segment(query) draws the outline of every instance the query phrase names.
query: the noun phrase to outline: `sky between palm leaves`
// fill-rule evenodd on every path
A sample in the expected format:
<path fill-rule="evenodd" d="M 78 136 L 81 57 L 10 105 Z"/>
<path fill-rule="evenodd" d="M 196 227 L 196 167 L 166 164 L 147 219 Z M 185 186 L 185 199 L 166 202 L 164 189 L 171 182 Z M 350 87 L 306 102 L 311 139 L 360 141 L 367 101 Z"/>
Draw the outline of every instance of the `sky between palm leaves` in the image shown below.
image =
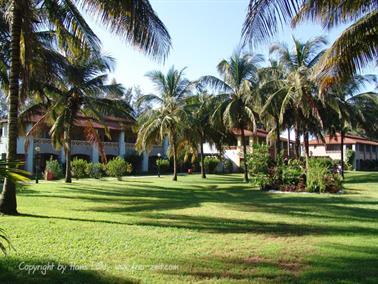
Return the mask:
<path fill-rule="evenodd" d="M 102 41 L 104 51 L 115 58 L 117 62 L 117 67 L 112 77 L 127 87 L 139 85 L 146 94 L 154 91 L 150 80 L 144 76 L 148 71 L 157 69 L 167 71 L 173 64 L 178 68 L 188 67 L 186 73 L 188 78 L 194 80 L 203 75 L 217 75 L 216 66 L 221 59 L 229 57 L 240 41 L 242 25 L 245 18 L 249 0 L 149 0 L 160 18 L 166 25 L 172 38 L 173 48 L 168 58 L 164 64 L 153 61 L 129 46 L 125 46 L 120 40 L 87 18 L 89 22 Z M 291 46 L 292 42 L 291 35 L 293 34 L 303 42 L 314 36 L 325 35 L 331 43 L 341 32 L 345 26 L 329 31 L 322 31 L 321 27 L 313 23 L 307 23 L 292 31 L 288 26 L 276 36 L 274 41 L 286 42 Z M 269 46 L 261 44 L 256 50 L 257 53 L 263 53 L 267 59 Z M 377 73 L 377 69 L 373 65 L 366 69 L 364 73 Z"/>

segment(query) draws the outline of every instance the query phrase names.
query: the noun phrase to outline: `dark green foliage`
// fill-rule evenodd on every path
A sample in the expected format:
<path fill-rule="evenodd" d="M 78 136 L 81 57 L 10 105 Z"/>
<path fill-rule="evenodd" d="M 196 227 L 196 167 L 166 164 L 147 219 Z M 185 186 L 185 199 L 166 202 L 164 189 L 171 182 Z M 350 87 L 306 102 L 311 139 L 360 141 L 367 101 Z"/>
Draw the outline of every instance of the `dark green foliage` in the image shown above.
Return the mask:
<path fill-rule="evenodd" d="M 131 164 L 133 169 L 132 172 L 132 174 L 139 174 L 141 170 L 142 160 L 142 156 L 137 154 L 130 154 L 125 156 L 125 161 Z"/>
<path fill-rule="evenodd" d="M 45 175 L 48 173 L 52 173 L 53 177 L 53 179 L 59 179 L 63 177 L 63 170 L 61 165 L 58 160 L 54 159 L 51 155 L 50 160 L 49 159 L 46 163 L 45 171 Z"/>
<path fill-rule="evenodd" d="M 355 151 L 351 150 L 353 149 L 348 149 L 346 152 L 346 169 L 349 170 L 353 170 L 353 164 L 355 157 Z"/>
<path fill-rule="evenodd" d="M 254 144 L 253 147 L 253 152 L 247 156 L 247 160 L 249 172 L 251 179 L 251 183 L 258 186 L 262 189 L 267 189 L 268 185 L 272 184 L 273 179 L 270 173 L 270 169 L 272 165 L 272 159 L 269 152 L 269 146 L 265 144 Z"/>
<path fill-rule="evenodd" d="M 86 169 L 86 174 L 91 178 L 99 179 L 103 177 L 104 175 L 104 171 L 105 167 L 103 164 L 99 163 L 88 163 Z"/>
<path fill-rule="evenodd" d="M 71 163 L 71 168 L 72 176 L 78 179 L 86 177 L 87 175 L 86 170 L 87 172 L 88 163 L 87 161 L 83 159 L 79 159 L 75 158 Z"/>
<path fill-rule="evenodd" d="M 282 170 L 282 183 L 285 185 L 298 185 L 299 182 L 301 177 L 304 173 L 304 171 L 303 166 L 299 160 L 292 159 L 294 160 L 288 160 L 288 165 L 285 165 Z"/>
<path fill-rule="evenodd" d="M 214 173 L 216 168 L 220 162 L 220 159 L 218 157 L 214 156 L 208 156 L 204 158 L 204 161 L 206 172 L 211 174 Z"/>
<path fill-rule="evenodd" d="M 160 167 L 160 171 L 161 173 L 165 173 L 169 170 L 170 166 L 170 161 L 166 159 L 157 159 L 156 162 L 156 166 L 159 167 Z"/>
<path fill-rule="evenodd" d="M 233 164 L 231 160 L 229 159 L 225 159 L 224 162 L 224 168 L 227 173 L 232 173 L 233 171 Z"/>
<path fill-rule="evenodd" d="M 123 175 L 130 174 L 132 171 L 132 166 L 131 164 L 126 162 L 122 157 L 116 157 L 107 163 L 106 167 L 106 171 L 108 175 L 112 177 L 116 177 L 119 180 L 121 180 Z"/>
<path fill-rule="evenodd" d="M 342 189 L 340 177 L 336 174 L 332 172 L 332 162 L 329 162 L 329 159 L 317 158 L 313 158 L 309 160 L 309 168 L 307 169 L 306 184 L 307 191 L 312 192 L 336 192 Z"/>

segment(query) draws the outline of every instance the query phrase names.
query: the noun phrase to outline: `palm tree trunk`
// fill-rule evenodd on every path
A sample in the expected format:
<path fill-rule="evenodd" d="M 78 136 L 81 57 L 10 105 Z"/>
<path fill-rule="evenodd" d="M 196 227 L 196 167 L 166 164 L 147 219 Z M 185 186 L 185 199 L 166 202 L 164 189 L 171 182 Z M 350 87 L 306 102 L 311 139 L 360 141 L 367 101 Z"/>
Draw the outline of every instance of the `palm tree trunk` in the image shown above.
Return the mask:
<path fill-rule="evenodd" d="M 65 148 L 66 154 L 66 164 L 65 181 L 67 183 L 72 183 L 71 163 L 71 133 L 70 126 L 65 132 L 64 134 L 65 138 L 66 150 Z"/>
<path fill-rule="evenodd" d="M 205 180 L 206 176 L 204 161 L 204 153 L 203 144 L 204 142 L 202 138 L 201 139 L 200 151 L 201 167 L 201 174 L 202 178 L 204 178 Z"/>
<path fill-rule="evenodd" d="M 290 133 L 291 129 L 289 127 L 288 130 L 288 134 L 287 149 L 287 156 L 289 159 L 290 155 Z"/>
<path fill-rule="evenodd" d="M 299 127 L 299 123 L 297 122 L 295 126 L 295 155 L 296 159 L 299 159 L 300 157 L 300 140 Z"/>
<path fill-rule="evenodd" d="M 9 94 L 8 117 L 8 138 L 7 161 L 15 161 L 17 157 L 17 149 L 18 127 L 17 122 L 18 118 L 19 88 L 20 64 L 20 40 L 22 20 L 22 12 L 19 5 L 19 1 L 13 1 L 11 32 L 11 43 L 10 52 L 11 54 Z M 5 179 L 2 194 L 0 200 L 0 212 L 4 214 L 17 214 L 16 188 L 16 184 L 12 183 L 9 179 Z"/>
<path fill-rule="evenodd" d="M 279 118 L 277 118 L 276 121 L 276 137 L 277 135 L 276 142 L 276 158 L 277 160 L 278 156 L 281 152 L 281 144 L 280 133 L 279 122 Z"/>
<path fill-rule="evenodd" d="M 341 130 L 341 141 L 340 145 L 341 157 L 341 175 L 343 179 L 344 177 L 344 142 L 345 134 L 343 130 Z"/>
<path fill-rule="evenodd" d="M 310 159 L 309 150 L 309 135 L 308 131 L 304 131 L 304 145 L 306 165 L 306 170 L 308 170 L 309 164 L 309 157 Z"/>
<path fill-rule="evenodd" d="M 243 125 L 242 124 L 240 128 L 241 134 L 242 144 L 243 148 L 243 152 L 244 160 L 243 158 L 244 166 L 244 180 L 245 182 L 249 182 L 248 174 L 247 157 L 247 149 L 246 145 L 244 129 Z"/>
<path fill-rule="evenodd" d="M 177 147 L 175 139 L 173 145 L 172 143 L 173 151 L 173 176 L 172 180 L 175 181 L 177 181 Z"/>

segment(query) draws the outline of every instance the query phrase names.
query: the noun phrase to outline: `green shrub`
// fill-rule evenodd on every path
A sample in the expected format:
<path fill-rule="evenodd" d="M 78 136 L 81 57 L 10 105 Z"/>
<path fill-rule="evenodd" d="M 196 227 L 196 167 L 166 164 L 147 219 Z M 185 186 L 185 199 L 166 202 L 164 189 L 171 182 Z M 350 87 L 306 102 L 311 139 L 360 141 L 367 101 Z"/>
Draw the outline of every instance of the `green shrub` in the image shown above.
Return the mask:
<path fill-rule="evenodd" d="M 253 146 L 253 152 L 247 155 L 248 168 L 251 179 L 252 184 L 260 187 L 260 189 L 266 189 L 271 183 L 272 185 L 273 179 L 271 175 L 270 175 L 273 162 L 269 150 L 269 146 L 264 144 L 259 145 L 258 143 Z"/>
<path fill-rule="evenodd" d="M 86 170 L 86 174 L 91 178 L 100 179 L 103 177 L 104 173 L 104 165 L 100 163 L 88 163 L 87 166 Z"/>
<path fill-rule="evenodd" d="M 347 170 L 353 170 L 353 164 L 355 157 L 355 151 L 351 150 L 353 149 L 348 149 L 346 152 L 346 161 L 345 165 Z"/>
<path fill-rule="evenodd" d="M 215 156 L 206 156 L 204 159 L 205 168 L 206 172 L 211 174 L 214 173 L 216 168 L 220 162 L 219 158 Z"/>
<path fill-rule="evenodd" d="M 160 165 L 160 171 L 161 173 L 165 173 L 169 170 L 170 164 L 169 160 L 165 159 L 157 159 L 156 162 L 156 166 L 159 167 Z"/>
<path fill-rule="evenodd" d="M 282 183 L 285 185 L 298 185 L 299 182 L 301 177 L 304 173 L 304 170 L 302 166 L 300 161 L 293 159 L 295 160 L 290 160 L 288 161 L 288 165 L 284 166 L 283 165 L 282 174 Z"/>
<path fill-rule="evenodd" d="M 233 164 L 231 160 L 229 159 L 225 159 L 224 162 L 224 168 L 227 173 L 232 173 L 233 171 Z"/>
<path fill-rule="evenodd" d="M 52 156 L 51 155 L 50 160 L 46 161 L 45 174 L 45 176 L 48 172 L 52 173 L 53 177 L 53 179 L 59 179 L 63 177 L 63 171 L 62 167 L 59 162 L 59 161 L 55 159 L 54 160 Z"/>
<path fill-rule="evenodd" d="M 107 163 L 106 167 L 106 171 L 108 175 L 112 177 L 116 177 L 119 180 L 121 180 L 122 176 L 123 176 L 132 172 L 132 166 L 131 164 L 126 162 L 123 158 L 119 157 L 116 157 Z"/>
<path fill-rule="evenodd" d="M 308 191 L 313 192 L 336 192 L 342 189 L 342 185 L 341 180 L 338 174 L 332 173 L 332 168 L 330 168 L 329 163 L 324 161 L 326 159 L 316 158 L 312 158 L 309 162 L 309 167 L 307 170 L 307 177 L 306 187 Z"/>
<path fill-rule="evenodd" d="M 86 172 L 88 164 L 87 160 L 75 158 L 71 163 L 71 170 L 72 176 L 76 178 L 77 179 L 83 178 L 87 176 Z"/>

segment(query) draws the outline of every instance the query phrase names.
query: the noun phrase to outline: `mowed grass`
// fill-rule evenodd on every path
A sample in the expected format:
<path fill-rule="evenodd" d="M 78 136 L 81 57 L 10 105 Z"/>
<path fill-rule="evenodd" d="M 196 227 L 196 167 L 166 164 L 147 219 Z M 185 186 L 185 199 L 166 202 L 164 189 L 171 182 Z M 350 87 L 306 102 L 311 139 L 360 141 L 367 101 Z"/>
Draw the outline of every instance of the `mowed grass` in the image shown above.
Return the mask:
<path fill-rule="evenodd" d="M 179 177 L 179 182 L 172 182 L 171 177 L 153 178 L 124 178 L 123 182 L 112 179 L 74 181 L 71 185 L 60 182 L 44 182 L 40 184 L 26 186 L 18 195 L 19 210 L 23 215 L 15 217 L 5 216 L 0 217 L 0 224 L 8 233 L 15 249 L 6 257 L 0 257 L 0 283 L 289 283 L 378 283 L 378 173 L 360 173 L 347 173 L 345 186 L 346 194 L 337 195 L 323 194 L 278 194 L 262 192 L 243 183 L 241 175 L 209 175 L 208 179 L 203 180 L 197 175 Z M 44 272 L 43 267 L 36 267 L 37 271 L 28 273 L 26 265 L 43 265 L 50 264 Z"/>

